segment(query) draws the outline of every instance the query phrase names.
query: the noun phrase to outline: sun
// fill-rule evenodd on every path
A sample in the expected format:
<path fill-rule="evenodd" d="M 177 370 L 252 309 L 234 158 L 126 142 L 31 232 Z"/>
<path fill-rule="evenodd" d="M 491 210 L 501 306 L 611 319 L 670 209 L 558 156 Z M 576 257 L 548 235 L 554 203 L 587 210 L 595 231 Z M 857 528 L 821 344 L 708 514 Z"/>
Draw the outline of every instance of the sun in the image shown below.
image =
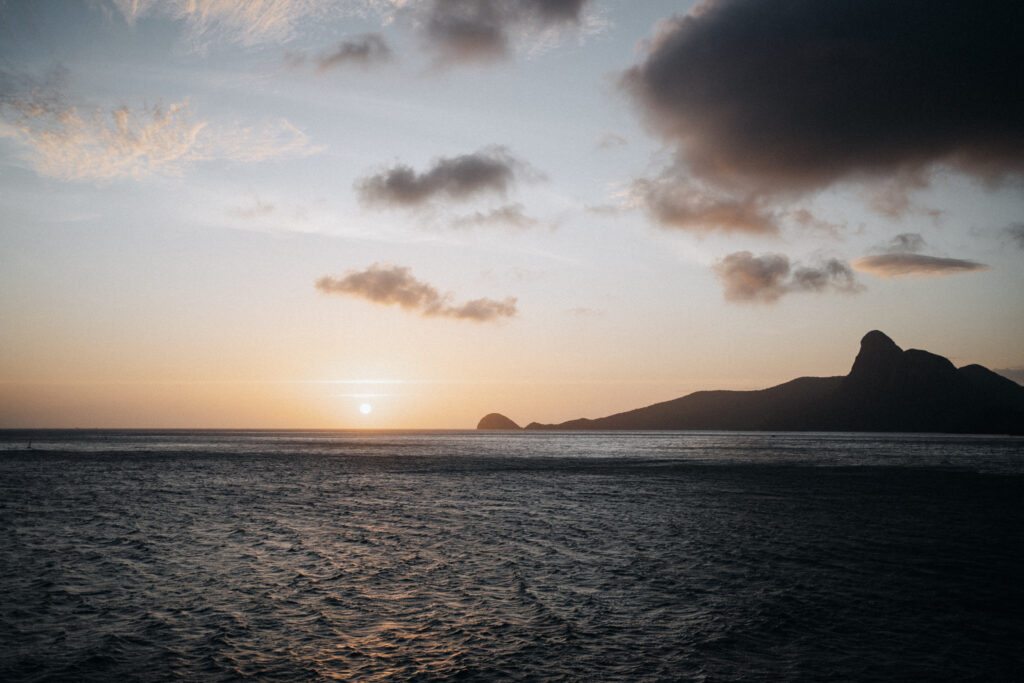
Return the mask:
<path fill-rule="evenodd" d="M 359 407 L 360 412 L 365 415 L 370 414 L 373 408 L 371 404 L 367 403 L 362 403 Z"/>

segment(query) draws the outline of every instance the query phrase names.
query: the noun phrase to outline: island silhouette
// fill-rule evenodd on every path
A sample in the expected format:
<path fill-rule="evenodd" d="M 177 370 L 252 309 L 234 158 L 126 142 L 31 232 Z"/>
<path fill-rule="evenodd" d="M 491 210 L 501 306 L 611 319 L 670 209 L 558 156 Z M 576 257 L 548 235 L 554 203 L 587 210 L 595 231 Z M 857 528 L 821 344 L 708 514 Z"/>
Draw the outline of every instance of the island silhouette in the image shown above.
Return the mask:
<path fill-rule="evenodd" d="M 675 399 L 596 419 L 580 418 L 557 424 L 529 423 L 526 430 L 718 430 L 817 431 L 939 432 L 954 433 L 1024 434 L 1024 387 L 978 364 L 956 368 L 948 359 L 926 351 L 900 348 L 885 333 L 875 330 L 865 334 L 849 375 L 832 377 L 802 377 L 767 389 L 748 391 L 700 391 Z M 493 412 L 482 419 L 477 429 L 521 429 L 511 419 Z"/>

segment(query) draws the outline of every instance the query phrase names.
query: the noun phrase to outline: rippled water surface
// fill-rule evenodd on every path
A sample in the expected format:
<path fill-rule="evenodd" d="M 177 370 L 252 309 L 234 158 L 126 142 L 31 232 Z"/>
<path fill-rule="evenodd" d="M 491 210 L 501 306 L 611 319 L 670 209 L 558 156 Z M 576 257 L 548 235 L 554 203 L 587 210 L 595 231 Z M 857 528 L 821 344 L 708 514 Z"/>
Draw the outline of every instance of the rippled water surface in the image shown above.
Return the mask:
<path fill-rule="evenodd" d="M 685 433 L 545 433 L 141 432 L 0 432 L 0 680 L 237 679 L 700 680 L 1024 680 L 1024 439 L 901 435 Z"/>

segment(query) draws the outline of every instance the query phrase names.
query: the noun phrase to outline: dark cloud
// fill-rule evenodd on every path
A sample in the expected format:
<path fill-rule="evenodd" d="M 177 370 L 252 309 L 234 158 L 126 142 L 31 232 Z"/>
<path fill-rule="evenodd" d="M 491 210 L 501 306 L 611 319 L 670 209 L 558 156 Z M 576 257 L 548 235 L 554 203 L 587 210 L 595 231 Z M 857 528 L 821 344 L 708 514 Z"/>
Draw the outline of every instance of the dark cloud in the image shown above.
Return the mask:
<path fill-rule="evenodd" d="M 413 9 L 413 14 L 428 44 L 437 51 L 444 62 L 472 62 L 491 61 L 506 57 L 510 51 L 513 29 L 522 29 L 537 32 L 560 25 L 579 23 L 583 8 L 589 0 L 431 0 Z"/>
<path fill-rule="evenodd" d="M 1005 231 L 1011 238 L 1019 248 L 1024 249 L 1024 223 L 1017 223 L 1006 227 Z"/>
<path fill-rule="evenodd" d="M 535 226 L 539 222 L 524 213 L 524 207 L 520 204 L 511 204 L 502 206 L 486 212 L 477 211 L 470 215 L 458 217 L 452 221 L 452 226 L 458 228 L 471 228 L 475 227 L 502 226 L 524 229 Z"/>
<path fill-rule="evenodd" d="M 326 294 L 339 294 L 359 297 L 380 305 L 395 305 L 425 317 L 445 317 L 482 322 L 487 322 L 517 315 L 516 298 L 509 297 L 501 301 L 485 298 L 476 299 L 459 305 L 451 304 L 451 294 L 441 294 L 436 288 L 413 277 L 409 268 L 376 263 L 362 271 L 350 271 L 340 278 L 325 276 L 316 280 L 315 285 L 318 290 Z"/>
<path fill-rule="evenodd" d="M 852 266 L 856 270 L 887 279 L 907 277 L 936 277 L 971 271 L 987 270 L 987 265 L 967 260 L 939 257 L 910 253 L 889 253 L 865 256 L 853 261 Z"/>
<path fill-rule="evenodd" d="M 417 173 L 413 168 L 401 164 L 378 174 L 361 179 L 356 182 L 356 189 L 362 201 L 367 204 L 402 207 L 417 207 L 439 197 L 462 200 L 484 193 L 506 194 L 517 175 L 526 169 L 526 165 L 513 157 L 503 148 L 495 147 L 464 155 L 437 159 L 431 168 L 422 173 Z"/>
<path fill-rule="evenodd" d="M 778 194 L 818 190 L 840 180 L 909 176 L 940 163 L 988 179 L 1024 172 L 1024 99 L 1020 95 L 1022 84 L 1024 5 L 1014 0 L 971 1 L 891 0 L 719 0 L 705 2 L 685 16 L 667 21 L 649 45 L 644 60 L 621 76 L 624 87 L 635 98 L 652 127 L 677 147 L 680 162 L 696 177 L 733 191 Z"/>
<path fill-rule="evenodd" d="M 508 51 L 508 38 L 504 25 L 506 21 L 497 2 L 480 2 L 476 0 L 436 0 L 428 5 L 424 29 L 425 36 L 446 61 L 489 61 L 504 57 Z"/>
<path fill-rule="evenodd" d="M 725 300 L 742 303 L 773 303 L 784 295 L 794 292 L 821 292 L 829 290 L 851 293 L 861 289 L 848 265 L 836 259 L 829 259 L 814 267 L 791 264 L 787 256 L 780 254 L 765 254 L 756 256 L 746 250 L 727 255 L 714 266 L 714 271 L 723 283 Z"/>
<path fill-rule="evenodd" d="M 725 232 L 742 232 L 758 234 L 774 234 L 778 232 L 775 216 L 757 196 L 737 197 L 704 191 L 696 186 L 674 178 L 670 172 L 657 179 L 640 179 L 633 183 L 633 196 L 653 220 L 665 226 L 700 232 L 719 230 Z"/>
<path fill-rule="evenodd" d="M 366 67 L 379 63 L 390 61 L 392 57 L 392 51 L 382 37 L 378 34 L 363 34 L 341 42 L 331 51 L 321 55 L 316 59 L 318 70 L 325 71 L 339 66 L 350 65 Z"/>
<path fill-rule="evenodd" d="M 919 253 L 927 246 L 921 234 L 914 233 L 904 233 L 895 236 L 888 243 L 878 246 L 873 250 L 877 253 L 856 259 L 852 264 L 854 269 L 887 279 L 906 277 L 935 277 L 963 272 L 982 270 L 988 269 L 986 265 L 967 260 L 937 257 Z"/>

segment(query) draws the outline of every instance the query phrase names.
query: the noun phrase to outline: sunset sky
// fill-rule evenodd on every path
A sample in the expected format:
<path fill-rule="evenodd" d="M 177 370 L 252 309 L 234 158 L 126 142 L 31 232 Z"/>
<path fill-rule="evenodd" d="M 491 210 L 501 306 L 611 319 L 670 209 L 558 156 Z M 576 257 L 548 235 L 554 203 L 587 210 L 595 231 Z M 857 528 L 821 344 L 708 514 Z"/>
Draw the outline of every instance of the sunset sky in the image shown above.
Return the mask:
<path fill-rule="evenodd" d="M 864 332 L 880 328 L 903 348 L 921 348 L 1024 380 L 1024 112 L 1020 2 L 848 0 L 678 2 L 606 0 L 9 0 L 0 3 L 0 427 L 472 428 L 485 413 L 499 411 L 521 424 L 601 416 L 706 389 L 759 389 L 802 375 L 846 375 Z"/>

